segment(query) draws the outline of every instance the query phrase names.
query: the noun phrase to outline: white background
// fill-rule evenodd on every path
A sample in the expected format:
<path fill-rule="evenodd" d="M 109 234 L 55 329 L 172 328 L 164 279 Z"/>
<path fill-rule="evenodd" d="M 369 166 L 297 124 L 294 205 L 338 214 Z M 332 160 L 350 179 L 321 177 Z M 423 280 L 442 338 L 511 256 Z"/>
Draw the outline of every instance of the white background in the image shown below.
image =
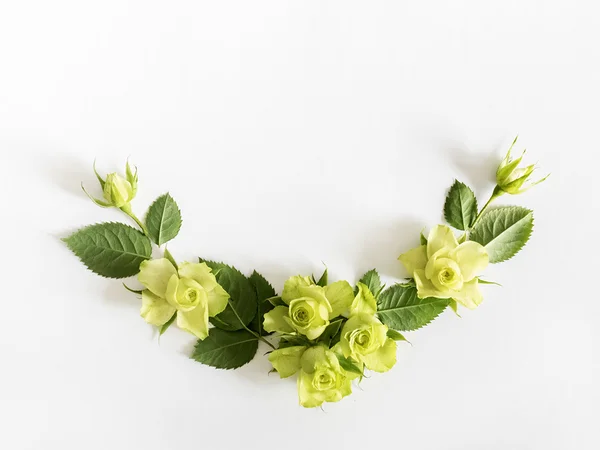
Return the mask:
<path fill-rule="evenodd" d="M 26 449 L 315 448 L 494 449 L 599 449 L 600 352 L 598 276 L 598 163 L 600 20 L 594 2 L 549 0 L 355 1 L 27 1 L 0 1 L 0 139 L 2 270 L 0 345 L 0 449 Z M 495 166 L 517 132 L 531 160 L 553 176 L 525 195 L 502 200 L 535 209 L 536 230 L 526 250 L 509 262 L 489 268 L 485 276 L 504 285 L 486 287 L 483 306 L 458 318 L 447 311 L 430 326 L 408 336 L 414 346 L 400 345 L 395 370 L 366 379 L 350 398 L 312 411 L 298 407 L 294 381 L 268 376 L 269 362 L 261 356 L 238 371 L 217 371 L 188 359 L 194 338 L 174 328 L 158 342 L 156 334 L 139 316 L 140 301 L 121 287 L 120 281 L 100 278 L 85 269 L 58 239 L 79 227 L 96 221 L 127 220 L 116 211 L 97 208 L 82 194 L 80 182 L 99 195 L 91 167 L 95 157 L 101 172 L 121 170 L 128 155 L 140 170 L 140 192 L 133 206 L 141 216 L 154 197 L 169 190 L 182 208 L 185 226 L 169 248 L 181 260 L 202 256 L 232 262 L 244 271 L 261 270 L 279 290 L 287 276 L 321 271 L 323 260 L 334 278 L 355 279 L 376 266 L 389 284 L 406 274 L 395 257 L 416 244 L 419 230 L 440 222 L 445 191 L 455 177 L 472 185 L 482 202 L 492 191 Z"/>

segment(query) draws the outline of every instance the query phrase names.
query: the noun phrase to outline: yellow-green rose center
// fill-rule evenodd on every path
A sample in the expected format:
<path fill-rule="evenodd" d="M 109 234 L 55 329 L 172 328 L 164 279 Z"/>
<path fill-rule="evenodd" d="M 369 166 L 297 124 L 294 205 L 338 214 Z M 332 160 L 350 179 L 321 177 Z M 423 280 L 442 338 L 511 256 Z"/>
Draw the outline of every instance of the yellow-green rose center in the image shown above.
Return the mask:
<path fill-rule="evenodd" d="M 434 270 L 430 281 L 435 285 L 435 287 L 444 292 L 445 291 L 452 290 L 459 291 L 463 285 L 463 278 L 459 266 L 454 260 L 447 258 L 440 258 L 435 261 Z"/>
<path fill-rule="evenodd" d="M 195 288 L 191 288 L 187 290 L 185 294 L 186 295 L 186 299 L 192 304 L 196 302 L 199 296 L 198 290 L 194 289 Z"/>
<path fill-rule="evenodd" d="M 359 334 L 355 341 L 357 345 L 363 346 L 367 345 L 369 341 L 369 336 L 367 332 L 363 331 L 359 333 Z"/>
<path fill-rule="evenodd" d="M 333 370 L 329 369 L 322 369 L 316 371 L 313 378 L 312 384 L 315 389 L 319 391 L 326 391 L 335 388 L 336 384 L 336 374 Z"/>
<path fill-rule="evenodd" d="M 362 355 L 366 355 L 376 350 L 378 345 L 374 345 L 372 337 L 372 331 L 370 327 L 362 328 L 356 329 L 350 332 L 350 336 L 347 337 L 352 352 Z"/>
<path fill-rule="evenodd" d="M 197 307 L 203 297 L 202 294 L 203 289 L 201 285 L 194 280 L 187 278 L 180 278 L 176 294 L 176 298 L 177 308 L 182 311 L 190 311 Z"/>
<path fill-rule="evenodd" d="M 451 268 L 446 268 L 439 272 L 438 276 L 438 280 L 443 284 L 448 284 L 452 283 L 452 281 L 456 279 L 457 275 L 455 271 Z"/>
<path fill-rule="evenodd" d="M 307 297 L 303 297 L 291 301 L 289 304 L 289 310 L 284 319 L 294 330 L 306 336 L 312 340 L 318 337 L 329 323 L 328 318 L 328 311 L 325 305 L 321 304 L 318 300 Z"/>
<path fill-rule="evenodd" d="M 311 305 L 306 302 L 298 302 L 292 306 L 290 315 L 292 320 L 294 324 L 300 327 L 304 327 L 309 326 L 315 315 L 315 312 Z"/>

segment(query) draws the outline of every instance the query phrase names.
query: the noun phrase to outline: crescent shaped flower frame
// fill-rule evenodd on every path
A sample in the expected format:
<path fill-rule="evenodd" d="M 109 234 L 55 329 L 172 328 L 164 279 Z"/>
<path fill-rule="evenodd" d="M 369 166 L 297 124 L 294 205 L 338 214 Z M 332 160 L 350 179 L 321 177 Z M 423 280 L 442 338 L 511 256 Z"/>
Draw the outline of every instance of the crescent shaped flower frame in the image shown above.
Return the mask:
<path fill-rule="evenodd" d="M 112 172 L 104 178 L 93 168 L 103 194 L 101 198 L 94 198 L 82 187 L 94 203 L 104 208 L 118 208 L 135 223 L 135 227 L 115 222 L 99 223 L 82 228 L 63 240 L 88 269 L 103 277 L 118 279 L 137 276 L 140 288 L 124 285 L 126 289 L 141 299 L 140 316 L 163 335 L 173 324 L 198 338 L 191 359 L 218 369 L 237 369 L 256 357 L 260 340 L 271 348 L 267 358 L 281 378 L 296 376 L 299 402 L 303 407 L 317 407 L 326 402 L 336 402 L 351 394 L 353 385 L 360 382 L 368 371 L 379 373 L 388 372 L 396 363 L 397 346 L 407 342 L 402 333 L 423 328 L 449 307 L 458 315 L 459 308 L 475 309 L 483 300 L 484 285 L 497 284 L 482 277 L 488 265 L 510 260 L 525 246 L 533 231 L 533 211 L 519 206 L 490 207 L 499 196 L 520 194 L 547 178 L 530 181 L 535 165 L 521 166 L 524 153 L 516 159 L 511 154 L 516 138 L 497 170 L 495 187 L 489 200 L 479 209 L 474 191 L 458 179 L 450 186 L 443 209 L 447 224 L 439 224 L 415 237 L 415 246 L 398 257 L 411 276 L 404 282 L 385 287 L 376 269 L 369 270 L 354 285 L 344 280 L 329 280 L 327 268 L 318 278 L 310 274 L 290 276 L 279 295 L 264 276 L 255 271 L 247 276 L 231 265 L 202 258 L 188 262 L 178 262 L 165 245 L 179 234 L 182 222 L 180 208 L 168 193 L 157 198 L 150 206 L 143 221 L 136 216 L 131 205 L 138 190 L 138 172 L 127 162 L 124 175 Z M 153 245 L 163 253 L 161 258 L 152 258 Z"/>

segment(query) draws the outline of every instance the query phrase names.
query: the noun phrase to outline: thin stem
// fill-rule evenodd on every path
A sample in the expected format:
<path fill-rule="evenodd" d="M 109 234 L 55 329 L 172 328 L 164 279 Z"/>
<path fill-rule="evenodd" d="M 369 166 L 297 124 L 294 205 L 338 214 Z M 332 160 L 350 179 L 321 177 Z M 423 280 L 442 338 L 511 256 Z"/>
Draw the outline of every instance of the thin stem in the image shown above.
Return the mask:
<path fill-rule="evenodd" d="M 128 204 L 124 206 L 120 208 L 120 209 L 132 219 L 134 220 L 136 224 L 140 227 L 144 234 L 149 237 L 149 233 L 145 225 L 138 218 L 133 212 L 130 205 Z"/>
<path fill-rule="evenodd" d="M 231 301 L 228 301 L 228 303 L 235 315 L 244 329 L 253 335 L 259 340 L 265 343 L 269 346 L 274 350 L 276 350 L 276 347 L 267 340 L 261 336 L 257 333 L 251 330 L 245 325 L 235 309 Z"/>
<path fill-rule="evenodd" d="M 146 234 L 148 234 L 147 230 L 144 224 L 132 213 L 130 216 L 144 232 Z"/>
<path fill-rule="evenodd" d="M 465 241 L 469 232 L 472 230 L 481 218 L 484 213 L 495 199 L 501 196 L 503 192 L 498 186 L 496 186 L 491 196 L 483 207 L 479 212 L 470 228 L 459 238 L 459 243 Z"/>
<path fill-rule="evenodd" d="M 470 228 L 471 229 L 476 225 L 484 213 L 493 201 L 501 195 L 501 190 L 496 186 L 491 196 L 487 202 L 478 214 L 473 224 Z"/>

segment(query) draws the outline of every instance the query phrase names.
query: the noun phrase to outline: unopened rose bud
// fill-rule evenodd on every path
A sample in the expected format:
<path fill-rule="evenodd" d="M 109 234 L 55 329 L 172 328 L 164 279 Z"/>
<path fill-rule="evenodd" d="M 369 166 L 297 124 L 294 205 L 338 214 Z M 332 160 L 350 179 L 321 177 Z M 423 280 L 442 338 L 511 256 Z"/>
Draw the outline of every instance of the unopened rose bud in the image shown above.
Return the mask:
<path fill-rule="evenodd" d="M 496 180 L 498 188 L 501 192 L 514 195 L 522 193 L 534 186 L 546 180 L 549 175 L 541 179 L 534 182 L 528 181 L 535 169 L 535 164 L 530 165 L 520 168 L 518 167 L 522 160 L 525 153 L 525 150 L 519 158 L 513 160 L 511 157 L 511 151 L 518 138 L 515 138 L 504 159 L 498 168 L 496 175 Z"/>
<path fill-rule="evenodd" d="M 82 188 L 94 203 L 102 207 L 108 207 L 127 208 L 135 196 L 137 191 L 137 181 L 138 183 L 137 170 L 133 173 L 128 162 L 126 163 L 126 177 L 124 178 L 120 175 L 116 173 L 112 173 L 107 175 L 105 180 L 98 174 L 94 164 L 94 171 L 97 178 L 103 191 L 104 200 L 100 200 L 93 197 L 82 187 Z"/>
<path fill-rule="evenodd" d="M 107 175 L 104 185 L 103 193 L 106 201 L 112 206 L 120 208 L 129 203 L 133 198 L 135 194 L 131 185 L 131 183 L 116 173 L 112 173 Z"/>

